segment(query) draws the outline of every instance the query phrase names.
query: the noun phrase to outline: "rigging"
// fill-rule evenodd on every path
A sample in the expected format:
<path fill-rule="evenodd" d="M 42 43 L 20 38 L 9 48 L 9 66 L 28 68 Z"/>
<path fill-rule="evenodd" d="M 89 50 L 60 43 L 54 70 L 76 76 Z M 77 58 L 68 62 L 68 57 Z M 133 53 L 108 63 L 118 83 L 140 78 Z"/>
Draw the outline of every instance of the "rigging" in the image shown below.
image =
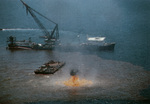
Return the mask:
<path fill-rule="evenodd" d="M 59 37 L 58 24 L 53 21 L 50 19 L 46 17 L 32 8 L 26 4 L 26 3 L 21 0 L 20 0 L 26 8 L 27 15 L 28 13 L 29 12 L 37 24 L 42 30 L 46 37 L 47 37 L 48 41 L 50 41 L 54 39 L 57 40 Z M 55 26 L 51 33 L 48 32 L 48 31 L 37 17 L 34 13 L 34 12 L 41 16 L 47 20 L 53 23 L 54 25 L 55 23 Z"/>

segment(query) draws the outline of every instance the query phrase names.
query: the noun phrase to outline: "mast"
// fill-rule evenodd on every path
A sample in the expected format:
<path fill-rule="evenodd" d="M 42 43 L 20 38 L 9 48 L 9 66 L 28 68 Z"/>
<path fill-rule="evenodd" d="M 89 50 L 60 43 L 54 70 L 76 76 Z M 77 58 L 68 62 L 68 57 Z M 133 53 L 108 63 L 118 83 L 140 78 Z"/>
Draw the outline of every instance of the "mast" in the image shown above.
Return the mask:
<path fill-rule="evenodd" d="M 46 17 L 32 8 L 26 4 L 26 3 L 21 0 L 20 0 L 26 8 L 27 15 L 29 11 L 30 14 L 33 18 L 37 24 L 42 30 L 45 35 L 45 37 L 46 35 L 48 40 L 55 39 L 57 40 L 59 37 L 58 24 Z M 55 26 L 51 33 L 50 34 L 41 22 L 36 16 L 34 13 L 36 13 L 44 18 L 50 22 L 53 22 L 51 23 L 55 24 Z"/>

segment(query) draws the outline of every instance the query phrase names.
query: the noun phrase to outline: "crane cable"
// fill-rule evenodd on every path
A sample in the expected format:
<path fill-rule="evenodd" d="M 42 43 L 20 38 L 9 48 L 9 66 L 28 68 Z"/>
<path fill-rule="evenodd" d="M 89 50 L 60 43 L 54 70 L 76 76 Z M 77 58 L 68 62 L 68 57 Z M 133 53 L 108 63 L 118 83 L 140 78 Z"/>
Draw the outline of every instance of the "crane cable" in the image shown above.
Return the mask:
<path fill-rule="evenodd" d="M 34 9 L 29 6 L 24 2 L 21 0 L 20 0 L 26 7 L 28 11 L 28 8 L 31 8 L 29 9 L 35 12 L 49 21 L 55 24 L 56 26 L 57 24 L 57 23 L 46 17 L 40 13 L 38 12 Z"/>

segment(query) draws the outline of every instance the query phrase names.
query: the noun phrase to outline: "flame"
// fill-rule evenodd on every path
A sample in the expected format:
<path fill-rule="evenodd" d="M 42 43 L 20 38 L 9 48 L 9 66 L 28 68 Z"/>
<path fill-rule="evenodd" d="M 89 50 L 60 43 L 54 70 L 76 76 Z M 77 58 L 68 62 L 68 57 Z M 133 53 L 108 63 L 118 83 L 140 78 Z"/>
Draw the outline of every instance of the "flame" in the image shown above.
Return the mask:
<path fill-rule="evenodd" d="M 76 76 L 71 76 L 71 78 L 69 80 L 65 81 L 64 80 L 64 85 L 68 86 L 75 87 L 86 85 L 91 85 L 92 83 L 92 81 L 90 81 L 83 79 L 80 80 L 78 76 L 74 75 Z"/>

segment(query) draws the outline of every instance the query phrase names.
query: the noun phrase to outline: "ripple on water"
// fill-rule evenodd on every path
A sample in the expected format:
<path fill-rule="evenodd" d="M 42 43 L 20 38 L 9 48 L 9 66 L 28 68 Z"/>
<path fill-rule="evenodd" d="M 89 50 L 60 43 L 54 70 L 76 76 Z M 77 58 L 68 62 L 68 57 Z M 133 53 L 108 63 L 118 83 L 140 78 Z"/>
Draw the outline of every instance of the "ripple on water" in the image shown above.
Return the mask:
<path fill-rule="evenodd" d="M 17 74 L 13 74 L 5 75 L 8 77 L 3 77 L 5 76 L 1 74 L 2 76 L 1 88 L 2 92 L 1 97 L 5 96 L 9 94 L 10 96 L 2 99 L 6 100 L 10 100 L 10 97 L 12 102 L 16 102 L 12 99 L 16 99 L 20 102 L 37 101 L 41 101 L 53 99 L 79 99 L 87 97 L 89 98 L 93 98 L 95 97 L 101 99 L 118 99 L 139 100 L 143 100 L 147 98 L 142 96 L 141 96 L 139 92 L 144 89 L 148 87 L 150 80 L 150 72 L 143 69 L 142 67 L 138 66 L 125 62 L 109 60 L 106 60 L 96 56 L 97 55 L 86 55 L 76 52 L 65 53 L 61 52 L 54 52 L 53 55 L 57 54 L 56 55 L 55 59 L 66 62 L 66 65 L 60 70 L 53 75 L 36 75 L 33 73 L 34 69 L 28 70 L 20 70 L 21 67 L 22 69 L 22 65 L 17 67 L 17 68 L 12 69 L 14 73 L 18 73 Z M 92 81 L 92 85 L 88 86 L 72 87 L 65 86 L 62 82 L 67 81 L 70 77 L 70 72 L 72 69 L 76 69 L 80 70 L 78 74 L 79 78 L 88 80 Z M 10 72 L 10 70 L 5 69 L 5 71 Z M 2 88 L 2 87 L 3 86 L 8 86 L 4 88 Z M 33 67 L 31 63 L 29 62 L 31 66 L 32 67 Z M 55 82 L 60 82 L 59 84 Z"/>

